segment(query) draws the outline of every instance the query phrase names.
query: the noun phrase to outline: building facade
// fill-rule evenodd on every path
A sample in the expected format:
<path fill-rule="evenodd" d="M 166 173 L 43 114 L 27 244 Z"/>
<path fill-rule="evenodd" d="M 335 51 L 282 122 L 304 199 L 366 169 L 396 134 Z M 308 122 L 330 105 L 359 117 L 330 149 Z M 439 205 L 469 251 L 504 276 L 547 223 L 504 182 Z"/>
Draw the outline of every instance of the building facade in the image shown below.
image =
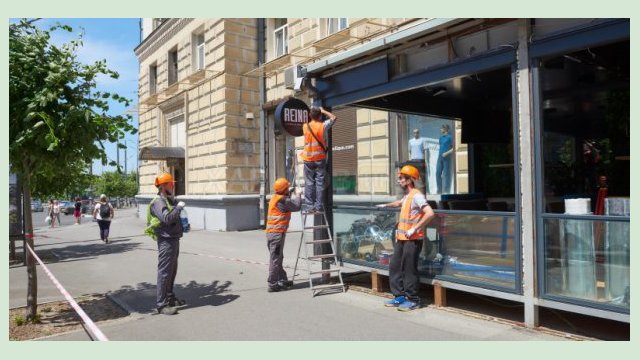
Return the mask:
<path fill-rule="evenodd" d="M 629 112 L 630 36 L 629 19 L 470 19 L 270 18 L 266 19 L 165 20 L 135 50 L 141 60 L 140 97 L 141 198 L 151 198 L 155 173 L 166 169 L 184 177 L 184 198 L 198 214 L 194 227 L 229 230 L 262 226 L 270 186 L 280 176 L 302 184 L 302 168 L 296 156 L 302 148 L 302 137 L 293 135 L 279 111 L 291 98 L 330 108 L 339 116 L 330 138 L 329 155 L 331 182 L 327 196 L 333 233 L 344 265 L 386 274 L 397 214 L 374 206 L 402 196 L 395 180 L 397 170 L 406 163 L 418 167 L 423 177 L 419 183 L 439 218 L 429 225 L 420 260 L 425 283 L 524 303 L 524 322 L 530 326 L 537 324 L 539 307 L 560 309 L 629 323 L 630 295 L 630 174 Z M 196 71 L 199 45 L 204 44 L 204 69 Z M 210 218 L 222 213 L 227 216 L 226 229 Z M 239 208 L 247 225 L 231 225 Z"/>
<path fill-rule="evenodd" d="M 259 159 L 259 125 L 253 114 L 259 114 L 258 78 L 243 75 L 254 68 L 257 62 L 257 28 L 255 19 L 143 19 L 143 42 L 134 50 L 140 62 L 139 89 L 139 112 L 140 186 L 138 200 L 145 207 L 156 193 L 153 181 L 158 174 L 165 171 L 173 174 L 176 181 L 176 191 L 190 206 L 190 220 L 194 228 L 218 230 L 233 230 L 254 229 L 258 227 Z"/>

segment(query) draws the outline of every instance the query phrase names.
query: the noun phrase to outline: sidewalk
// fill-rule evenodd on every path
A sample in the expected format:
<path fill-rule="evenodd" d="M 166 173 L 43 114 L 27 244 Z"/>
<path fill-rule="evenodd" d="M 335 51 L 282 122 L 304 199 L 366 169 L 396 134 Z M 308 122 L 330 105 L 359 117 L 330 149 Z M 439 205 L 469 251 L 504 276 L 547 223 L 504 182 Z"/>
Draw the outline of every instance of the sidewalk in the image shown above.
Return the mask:
<path fill-rule="evenodd" d="M 155 294 L 157 251 L 153 240 L 142 235 L 143 223 L 135 216 L 135 208 L 118 211 L 111 228 L 110 245 L 99 240 L 97 223 L 90 222 L 52 229 L 42 228 L 35 231 L 36 251 L 66 289 L 75 297 L 91 293 L 105 293 L 132 314 L 127 318 L 98 325 L 110 340 L 427 340 L 566 340 L 565 338 L 496 321 L 490 321 L 429 306 L 406 314 L 381 305 L 385 298 L 355 291 L 312 297 L 304 271 L 292 290 L 276 293 L 267 293 L 266 281 L 268 252 L 263 231 L 226 232 L 194 231 L 186 234 L 182 241 L 176 285 L 176 294 L 188 302 L 176 316 L 156 315 L 155 310 Z M 20 265 L 9 270 L 10 307 L 24 306 L 26 302 L 26 269 Z M 38 303 L 64 299 L 39 267 L 38 270 Z M 298 245 L 298 236 L 291 234 L 285 247 L 285 265 L 291 277 Z M 52 337 L 45 340 L 90 340 L 83 330 Z"/>

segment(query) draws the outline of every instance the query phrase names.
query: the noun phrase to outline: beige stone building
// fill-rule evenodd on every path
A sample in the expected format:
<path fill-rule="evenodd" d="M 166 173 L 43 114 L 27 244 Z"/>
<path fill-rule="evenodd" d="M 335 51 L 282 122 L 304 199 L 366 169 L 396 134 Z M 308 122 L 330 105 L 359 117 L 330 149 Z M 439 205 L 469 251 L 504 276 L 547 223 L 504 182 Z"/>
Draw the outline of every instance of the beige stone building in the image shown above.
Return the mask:
<path fill-rule="evenodd" d="M 257 65 L 256 21 L 252 19 L 143 19 L 144 40 L 135 50 L 140 63 L 139 88 L 140 109 L 139 113 L 140 183 L 139 200 L 143 203 L 148 202 L 156 192 L 153 182 L 156 175 L 164 171 L 172 173 L 177 181 L 176 192 L 190 204 L 191 222 L 195 228 L 226 230 L 250 229 L 258 227 L 259 157 L 259 122 L 252 116 L 260 113 L 260 99 L 258 95 L 258 78 L 244 75 Z"/>

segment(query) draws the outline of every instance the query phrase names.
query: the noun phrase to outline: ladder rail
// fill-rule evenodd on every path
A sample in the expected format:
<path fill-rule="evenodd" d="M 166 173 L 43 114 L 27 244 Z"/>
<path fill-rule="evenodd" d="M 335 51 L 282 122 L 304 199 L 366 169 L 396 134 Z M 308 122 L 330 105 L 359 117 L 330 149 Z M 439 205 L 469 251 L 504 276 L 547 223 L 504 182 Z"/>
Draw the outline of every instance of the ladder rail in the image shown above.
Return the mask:
<path fill-rule="evenodd" d="M 302 227 L 292 280 L 294 281 L 297 274 L 302 247 L 304 246 L 304 259 L 307 265 L 307 269 L 309 286 L 312 291 L 312 298 L 324 291 L 333 290 L 340 288 L 341 292 L 345 292 L 345 287 L 336 251 L 337 247 L 329 226 L 327 216 L 325 212 L 306 213 L 302 211 L 301 215 L 302 221 Z M 309 255 L 309 246 L 324 245 L 328 243 L 330 252 L 318 255 Z M 323 283 L 314 285 L 313 280 L 318 279 L 322 279 L 336 273 L 338 276 L 338 283 Z M 326 229 L 327 234 L 326 238 L 315 240 L 315 230 Z M 329 262 L 329 268 L 326 269 L 322 268 L 328 259 L 332 259 L 335 268 L 331 268 L 331 262 Z M 312 264 L 320 262 L 321 270 L 312 270 Z M 316 215 L 322 215 L 321 219 L 322 224 L 316 225 Z M 312 226 L 307 224 L 309 214 L 315 223 Z M 305 240 L 306 234 L 313 234 L 314 240 Z M 322 275 L 318 278 L 314 278 L 314 275 Z"/>

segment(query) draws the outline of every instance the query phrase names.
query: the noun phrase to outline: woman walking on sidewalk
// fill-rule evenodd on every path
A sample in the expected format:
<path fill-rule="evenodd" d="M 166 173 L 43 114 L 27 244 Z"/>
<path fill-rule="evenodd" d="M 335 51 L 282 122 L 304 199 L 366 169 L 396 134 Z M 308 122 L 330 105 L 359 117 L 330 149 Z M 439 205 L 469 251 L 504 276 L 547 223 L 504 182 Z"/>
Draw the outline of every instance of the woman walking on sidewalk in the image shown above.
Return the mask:
<path fill-rule="evenodd" d="M 93 217 L 97 220 L 100 230 L 100 236 L 101 240 L 108 244 L 109 242 L 109 232 L 111 221 L 114 216 L 114 210 L 110 203 L 109 203 L 105 194 L 100 195 L 100 201 L 95 207 L 93 213 Z"/>

